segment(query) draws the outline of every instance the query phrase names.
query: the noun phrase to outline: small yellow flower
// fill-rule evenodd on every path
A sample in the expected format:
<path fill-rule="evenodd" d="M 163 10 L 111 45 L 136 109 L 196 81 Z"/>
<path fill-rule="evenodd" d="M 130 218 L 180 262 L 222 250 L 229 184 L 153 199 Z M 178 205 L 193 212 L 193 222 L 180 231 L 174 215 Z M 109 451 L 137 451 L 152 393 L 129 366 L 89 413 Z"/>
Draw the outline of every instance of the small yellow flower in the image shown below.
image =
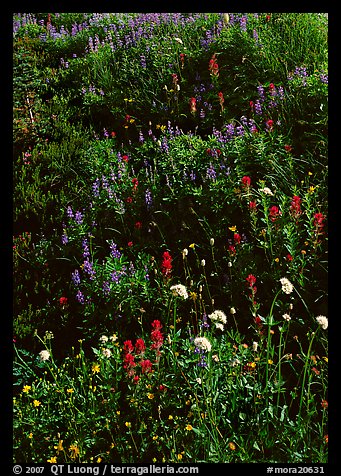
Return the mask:
<path fill-rule="evenodd" d="M 67 393 L 71 393 L 70 394 L 74 393 L 74 389 L 73 388 L 69 388 L 68 390 L 67 388 Z"/>
<path fill-rule="evenodd" d="M 34 407 L 37 407 L 41 405 L 41 402 L 40 401 L 35 399 L 33 402 Z"/>
<path fill-rule="evenodd" d="M 154 441 L 158 439 L 158 435 L 154 435 L 152 438 Z"/>
<path fill-rule="evenodd" d="M 252 362 L 248 365 L 252 368 L 255 368 L 256 367 L 256 363 L 254 362 Z"/>
<path fill-rule="evenodd" d="M 192 425 L 188 424 L 187 424 L 185 428 L 188 432 L 189 431 L 193 430 L 193 429 Z"/>
<path fill-rule="evenodd" d="M 117 413 L 115 414 L 120 415 L 120 411 L 119 410 L 115 412 Z"/>
<path fill-rule="evenodd" d="M 150 393 L 147 394 L 148 399 L 154 399 L 154 394 Z"/>
<path fill-rule="evenodd" d="M 322 356 L 323 360 L 325 360 L 326 363 L 328 363 L 328 357 L 324 356 L 323 358 Z"/>
<path fill-rule="evenodd" d="M 173 416 L 171 415 L 169 415 L 168 418 L 169 420 L 173 420 Z"/>
<path fill-rule="evenodd" d="M 234 232 L 238 229 L 237 228 L 236 226 L 231 226 L 233 227 L 229 227 L 229 230 L 233 232 Z"/>
<path fill-rule="evenodd" d="M 71 453 L 70 457 L 72 458 L 70 459 L 75 459 L 78 455 L 79 457 L 79 449 L 77 445 L 78 444 L 71 444 L 69 448 L 70 453 Z"/>
<path fill-rule="evenodd" d="M 56 463 L 57 462 L 57 458 L 54 456 L 47 460 L 48 463 Z"/>
<path fill-rule="evenodd" d="M 100 366 L 97 364 L 93 364 L 92 367 L 92 371 L 95 375 L 95 373 L 99 373 L 100 371 Z"/>
<path fill-rule="evenodd" d="M 311 194 L 314 192 L 316 187 L 314 186 L 310 186 L 308 190 L 308 193 Z"/>
<path fill-rule="evenodd" d="M 27 393 L 31 390 L 31 386 L 27 385 L 26 384 L 23 388 L 23 392 L 26 393 Z"/>
<path fill-rule="evenodd" d="M 178 460 L 182 460 L 183 457 L 182 454 L 178 454 L 177 457 Z"/>
<path fill-rule="evenodd" d="M 131 428 L 131 422 L 125 422 L 125 426 L 128 428 Z"/>
<path fill-rule="evenodd" d="M 153 463 L 156 463 L 157 459 L 155 457 L 152 459 Z"/>
<path fill-rule="evenodd" d="M 301 254 L 304 255 L 307 253 L 306 250 L 301 250 Z"/>
<path fill-rule="evenodd" d="M 273 360 L 269 359 L 268 360 L 268 364 L 271 365 L 273 364 Z"/>
<path fill-rule="evenodd" d="M 308 175 L 310 176 L 314 174 L 310 171 L 308 171 Z"/>
<path fill-rule="evenodd" d="M 188 246 L 193 249 L 194 249 L 196 245 L 194 244 L 196 243 L 193 243 Z"/>
<path fill-rule="evenodd" d="M 30 439 L 34 438 L 33 437 L 33 433 L 31 432 L 28 437 Z"/>
<path fill-rule="evenodd" d="M 279 258 L 277 257 L 273 260 L 277 263 L 279 262 Z"/>
<path fill-rule="evenodd" d="M 53 447 L 55 448 L 53 449 L 57 450 L 57 454 L 60 454 L 58 453 L 64 451 L 63 444 L 62 446 L 63 440 L 59 440 L 58 445 Z"/>
<path fill-rule="evenodd" d="M 103 460 L 102 459 L 101 457 L 98 457 L 96 462 L 99 463 Z"/>

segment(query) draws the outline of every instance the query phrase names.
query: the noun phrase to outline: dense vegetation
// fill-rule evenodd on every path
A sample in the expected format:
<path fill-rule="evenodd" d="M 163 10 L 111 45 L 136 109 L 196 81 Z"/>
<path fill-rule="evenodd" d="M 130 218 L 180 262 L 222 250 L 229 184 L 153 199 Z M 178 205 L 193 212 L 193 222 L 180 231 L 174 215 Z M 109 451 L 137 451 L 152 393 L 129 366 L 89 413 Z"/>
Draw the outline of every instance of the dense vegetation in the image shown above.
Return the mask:
<path fill-rule="evenodd" d="M 326 462 L 328 445 L 327 239 L 328 53 L 326 16 L 318 13 L 192 13 L 18 13 L 13 16 L 14 196 L 13 278 L 14 282 L 14 456 L 15 462 L 311 462 Z"/>

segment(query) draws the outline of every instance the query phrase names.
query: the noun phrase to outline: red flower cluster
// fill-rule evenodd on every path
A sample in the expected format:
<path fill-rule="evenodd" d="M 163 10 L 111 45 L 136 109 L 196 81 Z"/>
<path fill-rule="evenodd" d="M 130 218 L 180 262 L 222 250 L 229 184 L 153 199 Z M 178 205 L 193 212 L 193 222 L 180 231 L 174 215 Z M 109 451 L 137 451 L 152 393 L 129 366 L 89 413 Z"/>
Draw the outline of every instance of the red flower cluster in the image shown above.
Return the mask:
<path fill-rule="evenodd" d="M 61 306 L 65 306 L 67 304 L 68 298 L 66 297 L 60 297 L 59 302 Z"/>
<path fill-rule="evenodd" d="M 247 283 L 248 282 L 250 288 L 254 288 L 254 284 L 256 283 L 256 277 L 254 275 L 250 274 L 249 274 L 247 278 L 246 279 Z"/>
<path fill-rule="evenodd" d="M 196 108 L 196 100 L 193 96 L 189 101 L 190 111 L 192 114 L 196 114 L 195 113 L 197 109 Z"/>
<path fill-rule="evenodd" d="M 220 105 L 221 109 L 222 112 L 224 109 L 224 105 L 223 107 L 224 101 L 224 97 L 222 92 L 219 92 L 218 95 Z"/>
<path fill-rule="evenodd" d="M 184 68 L 185 58 L 186 55 L 183 53 L 180 54 L 181 67 L 182 69 Z"/>
<path fill-rule="evenodd" d="M 214 54 L 210 60 L 208 69 L 209 69 L 211 75 L 214 76 L 219 76 L 219 67 L 217 62 L 216 61 L 216 55 Z"/>
<path fill-rule="evenodd" d="M 250 187 L 251 183 L 251 178 L 248 176 L 243 176 L 241 180 L 242 184 L 242 186 L 246 188 Z"/>
<path fill-rule="evenodd" d="M 133 178 L 132 181 L 133 187 L 133 189 L 135 192 L 138 186 L 138 180 L 137 178 Z"/>
<path fill-rule="evenodd" d="M 147 374 L 153 371 L 153 364 L 149 359 L 145 359 L 144 357 L 146 349 L 145 339 L 137 338 L 134 346 L 131 340 L 126 340 L 123 344 L 123 352 L 124 356 L 123 361 L 123 367 L 126 371 L 128 377 L 133 377 L 133 381 L 136 385 L 139 381 L 140 377 L 136 372 L 137 366 L 138 364 L 141 369 L 142 374 Z M 162 332 L 161 333 L 162 326 L 159 320 L 154 320 L 151 325 L 152 325 L 151 339 L 152 343 L 150 349 L 156 351 L 156 361 L 157 363 L 161 354 L 160 349 L 163 344 L 164 338 Z M 139 360 L 136 362 L 136 358 Z"/>
<path fill-rule="evenodd" d="M 167 251 L 166 250 L 163 254 L 163 259 L 161 267 L 161 270 L 164 277 L 169 278 L 172 270 L 172 258 L 169 252 Z"/>
<path fill-rule="evenodd" d="M 276 206 L 271 206 L 269 210 L 269 214 L 270 220 L 274 222 L 275 221 L 280 217 L 281 213 L 278 207 Z"/>
<path fill-rule="evenodd" d="M 294 195 L 291 202 L 290 209 L 291 214 L 294 218 L 298 219 L 302 212 L 301 209 L 301 203 L 302 199 L 298 196 Z"/>
<path fill-rule="evenodd" d="M 158 357 L 161 353 L 160 348 L 163 344 L 163 339 L 164 341 L 163 335 L 161 331 L 162 326 L 159 320 L 154 320 L 151 325 L 153 329 L 151 333 L 151 339 L 153 342 L 152 346 L 151 344 L 151 349 L 156 350 L 156 354 Z"/>

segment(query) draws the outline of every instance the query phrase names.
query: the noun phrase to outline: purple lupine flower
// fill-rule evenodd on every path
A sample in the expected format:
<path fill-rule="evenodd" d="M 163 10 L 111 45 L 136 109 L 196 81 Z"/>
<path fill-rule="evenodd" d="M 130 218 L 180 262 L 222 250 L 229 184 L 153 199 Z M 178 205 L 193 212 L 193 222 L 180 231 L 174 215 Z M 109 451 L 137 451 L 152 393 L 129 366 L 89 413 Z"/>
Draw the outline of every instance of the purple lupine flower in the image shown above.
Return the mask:
<path fill-rule="evenodd" d="M 62 244 L 65 245 L 68 243 L 68 235 L 67 237 L 66 233 L 64 233 L 61 238 Z"/>
<path fill-rule="evenodd" d="M 320 75 L 320 81 L 325 84 L 328 84 L 328 74 L 322 73 Z"/>
<path fill-rule="evenodd" d="M 141 130 L 139 132 L 139 143 L 143 144 L 145 140 L 143 134 Z"/>
<path fill-rule="evenodd" d="M 78 290 L 76 295 L 76 299 L 79 303 L 84 304 L 84 297 L 83 293 L 79 290 Z"/>
<path fill-rule="evenodd" d="M 85 260 L 83 264 L 84 266 L 83 268 L 84 272 L 85 272 L 90 275 L 90 280 L 93 280 L 95 275 L 96 275 L 96 271 L 93 269 L 93 265 L 89 260 Z"/>
<path fill-rule="evenodd" d="M 260 84 L 257 88 L 258 93 L 259 97 L 259 100 L 263 102 L 265 101 L 265 96 L 264 87 L 261 85 Z"/>
<path fill-rule="evenodd" d="M 108 281 L 104 281 L 106 282 L 103 282 L 102 289 L 105 296 L 108 296 L 110 293 L 110 283 Z"/>
<path fill-rule="evenodd" d="M 99 178 L 95 178 L 97 179 L 93 182 L 92 188 L 94 197 L 99 197 L 100 192 L 99 191 L 100 182 Z"/>
<path fill-rule="evenodd" d="M 116 271 L 115 271 L 110 274 L 111 281 L 117 284 L 119 282 L 120 274 Z"/>
<path fill-rule="evenodd" d="M 216 172 L 212 163 L 210 163 L 210 165 L 206 172 L 206 177 L 211 180 L 214 181 L 216 180 L 216 176 L 217 176 Z"/>
<path fill-rule="evenodd" d="M 152 206 L 153 202 L 152 197 L 152 195 L 149 189 L 148 188 L 145 192 L 145 201 L 147 208 L 147 210 L 150 210 Z"/>
<path fill-rule="evenodd" d="M 68 206 L 67 209 L 67 214 L 68 218 L 73 218 L 74 216 L 71 206 Z"/>
<path fill-rule="evenodd" d="M 255 102 L 255 106 L 254 104 L 255 110 L 255 114 L 258 115 L 262 115 L 262 107 L 259 99 L 258 98 Z"/>
<path fill-rule="evenodd" d="M 140 58 L 140 63 L 143 68 L 147 68 L 146 61 L 146 59 L 144 55 L 141 55 Z"/>
<path fill-rule="evenodd" d="M 236 127 L 236 132 L 238 136 L 244 136 L 245 133 L 244 126 L 242 125 Z"/>
<path fill-rule="evenodd" d="M 77 224 L 82 224 L 83 220 L 83 216 L 81 212 L 80 211 L 76 211 L 75 216 L 76 217 L 74 217 Z"/>
<path fill-rule="evenodd" d="M 192 170 L 189 175 L 190 179 L 194 182 L 196 179 L 196 175 L 193 170 Z"/>
<path fill-rule="evenodd" d="M 207 320 L 207 314 L 205 313 L 203 313 L 202 324 L 201 323 L 201 328 L 207 329 L 211 326 L 210 325 Z"/>
<path fill-rule="evenodd" d="M 78 269 L 76 269 L 72 274 L 72 280 L 74 285 L 77 286 L 79 285 L 81 281 Z"/>
<path fill-rule="evenodd" d="M 113 242 L 110 244 L 110 248 L 111 252 L 110 253 L 113 258 L 117 258 L 117 259 L 121 258 L 122 255 L 120 251 L 118 250 L 117 246 L 118 245 Z"/>
<path fill-rule="evenodd" d="M 85 238 L 82 240 L 83 256 L 84 258 L 88 258 L 90 256 L 89 245 L 88 247 L 88 242 L 87 238 Z"/>

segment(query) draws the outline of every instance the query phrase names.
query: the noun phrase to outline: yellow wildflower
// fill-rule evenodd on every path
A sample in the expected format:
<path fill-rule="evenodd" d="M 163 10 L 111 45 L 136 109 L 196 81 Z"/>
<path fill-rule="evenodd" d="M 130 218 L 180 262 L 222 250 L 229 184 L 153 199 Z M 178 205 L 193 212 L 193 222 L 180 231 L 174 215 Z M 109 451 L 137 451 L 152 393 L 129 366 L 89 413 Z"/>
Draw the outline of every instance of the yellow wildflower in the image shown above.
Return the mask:
<path fill-rule="evenodd" d="M 54 456 L 47 460 L 48 463 L 56 463 L 57 462 L 57 458 Z"/>
<path fill-rule="evenodd" d="M 273 360 L 269 359 L 268 360 L 268 364 L 271 365 L 273 364 Z"/>
<path fill-rule="evenodd" d="M 78 444 L 71 444 L 69 448 L 70 453 L 71 453 L 70 457 L 72 458 L 70 459 L 75 459 L 78 455 L 79 457 L 79 449 L 77 445 Z"/>
<path fill-rule="evenodd" d="M 30 433 L 29 434 L 28 438 L 31 439 L 33 438 L 33 433 L 32 432 Z"/>
<path fill-rule="evenodd" d="M 33 402 L 34 407 L 37 407 L 41 405 L 41 402 L 40 401 L 35 399 Z"/>
<path fill-rule="evenodd" d="M 27 393 L 31 390 L 31 386 L 27 385 L 26 384 L 23 388 L 23 392 L 26 393 Z"/>
<path fill-rule="evenodd" d="M 67 388 L 67 393 L 73 393 L 74 391 L 74 389 L 73 388 L 69 388 L 68 390 Z"/>
<path fill-rule="evenodd" d="M 148 399 L 154 399 L 154 394 L 150 393 L 147 394 Z"/>
<path fill-rule="evenodd" d="M 233 227 L 229 227 L 229 230 L 233 232 L 234 232 L 238 229 L 237 228 L 236 226 L 231 226 Z"/>
<path fill-rule="evenodd" d="M 234 451 L 235 449 L 236 451 L 236 446 L 233 442 L 229 442 L 228 445 L 230 449 Z"/>
<path fill-rule="evenodd" d="M 131 422 L 125 422 L 125 426 L 128 428 L 132 427 L 131 426 Z"/>
<path fill-rule="evenodd" d="M 60 454 L 58 453 L 64 451 L 63 444 L 62 446 L 63 440 L 60 440 L 60 438 L 57 446 L 54 446 L 54 449 L 57 450 L 57 454 Z"/>
<path fill-rule="evenodd" d="M 193 249 L 194 249 L 196 245 L 194 244 L 196 243 L 193 243 L 188 246 Z"/>
<path fill-rule="evenodd" d="M 177 457 L 178 460 L 182 460 L 183 457 L 182 454 L 178 454 Z"/>
<path fill-rule="evenodd" d="M 98 457 L 96 462 L 99 463 L 103 460 L 102 459 L 101 457 Z"/>
<path fill-rule="evenodd" d="M 100 366 L 96 363 L 92 365 L 92 371 L 95 375 L 95 373 L 99 373 L 100 371 Z"/>
<path fill-rule="evenodd" d="M 187 424 L 185 428 L 188 432 L 189 431 L 193 430 L 193 429 L 192 425 L 188 424 Z"/>

